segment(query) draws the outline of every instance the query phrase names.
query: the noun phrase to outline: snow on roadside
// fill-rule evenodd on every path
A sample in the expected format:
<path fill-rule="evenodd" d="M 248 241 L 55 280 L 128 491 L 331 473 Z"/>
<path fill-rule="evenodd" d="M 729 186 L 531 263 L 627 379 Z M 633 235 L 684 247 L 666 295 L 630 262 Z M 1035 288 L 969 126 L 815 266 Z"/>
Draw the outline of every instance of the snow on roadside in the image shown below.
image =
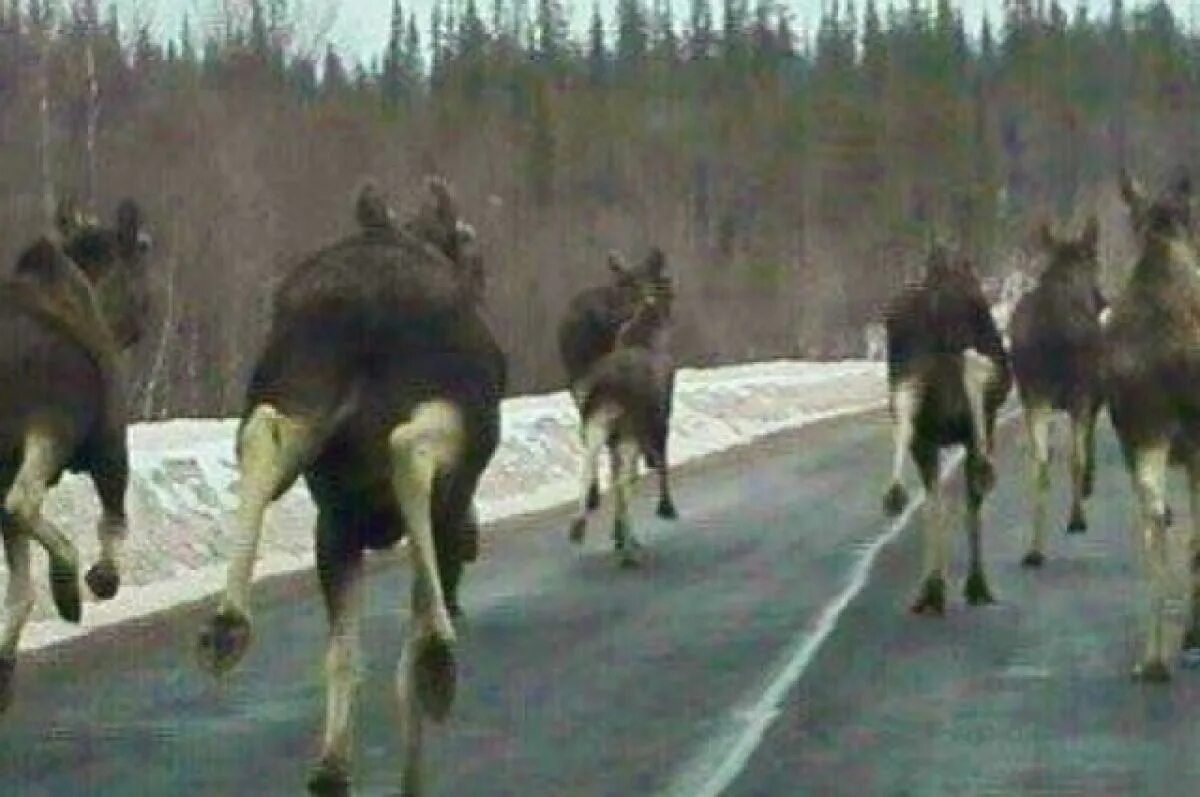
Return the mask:
<path fill-rule="evenodd" d="M 186 420 L 136 425 L 130 428 L 131 478 L 129 506 L 131 526 L 122 591 L 113 602 L 86 604 L 83 622 L 77 627 L 56 620 L 44 587 L 45 562 L 38 550 L 33 571 L 40 590 L 35 614 L 23 640 L 23 649 L 43 647 L 111 624 L 207 597 L 222 587 L 229 541 L 226 517 L 234 505 L 235 471 L 233 449 L 236 420 Z M 881 405 L 885 394 L 883 364 L 857 360 L 831 363 L 781 361 L 679 371 L 677 377 L 670 445 L 671 463 L 679 464 L 788 428 Z M 566 392 L 507 398 L 502 411 L 503 440 L 480 486 L 479 511 L 485 522 L 546 509 L 578 497 L 577 415 Z M 257 576 L 312 567 L 312 503 L 303 485 L 296 485 L 270 510 Z M 47 501 L 47 517 L 69 532 L 79 547 L 84 567 L 95 559 L 98 547 L 92 530 L 99 510 L 89 482 L 68 474 Z M 0 567 L 0 589 L 7 583 L 7 572 Z"/>

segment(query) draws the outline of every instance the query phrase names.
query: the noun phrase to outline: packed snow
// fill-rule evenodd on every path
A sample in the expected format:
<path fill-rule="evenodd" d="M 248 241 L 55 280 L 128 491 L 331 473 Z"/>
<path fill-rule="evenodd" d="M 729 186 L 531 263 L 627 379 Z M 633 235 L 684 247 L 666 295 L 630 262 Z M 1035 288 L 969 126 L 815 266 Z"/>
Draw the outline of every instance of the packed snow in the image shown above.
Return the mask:
<path fill-rule="evenodd" d="M 132 477 L 128 503 L 131 532 L 127 542 L 121 594 L 111 602 L 87 604 L 79 627 L 56 620 L 44 587 L 44 559 L 34 563 L 40 593 L 34 619 L 23 638 L 23 649 L 42 647 L 115 623 L 205 598 L 223 587 L 229 538 L 228 517 L 235 504 L 234 420 L 178 420 L 131 426 L 129 435 Z M 672 464 L 680 464 L 789 428 L 882 405 L 885 394 L 884 371 L 881 363 L 856 360 L 840 362 L 783 361 L 678 371 L 669 448 Z M 502 442 L 481 483 L 478 509 L 485 522 L 543 510 L 577 498 L 579 465 L 576 410 L 565 392 L 507 398 L 502 409 Z M 269 512 L 257 577 L 311 568 L 313 507 L 305 487 L 298 483 Z M 99 508 L 88 480 L 66 475 L 47 501 L 47 515 L 76 541 L 85 567 L 96 558 L 97 545 L 93 530 Z M 0 567 L 0 588 L 7 581 L 7 572 Z"/>

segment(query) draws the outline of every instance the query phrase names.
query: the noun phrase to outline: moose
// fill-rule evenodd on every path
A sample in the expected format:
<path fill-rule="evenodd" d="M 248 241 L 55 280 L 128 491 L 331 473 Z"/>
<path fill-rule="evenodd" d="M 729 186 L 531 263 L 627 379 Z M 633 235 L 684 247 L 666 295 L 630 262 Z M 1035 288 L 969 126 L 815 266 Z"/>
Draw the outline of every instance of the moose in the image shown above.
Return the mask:
<path fill-rule="evenodd" d="M 20 252 L 13 273 L 0 283 L 0 379 L 6 387 L 0 394 L 0 486 L 3 496 L 0 523 L 9 578 L 6 600 L 7 618 L 0 641 L 0 714 L 10 706 L 14 691 L 17 648 L 34 603 L 31 567 L 31 541 L 48 553 L 50 591 L 59 617 L 75 624 L 82 619 L 78 552 L 72 541 L 42 514 L 44 499 L 65 471 L 89 475 L 102 506 L 97 528 L 100 556 L 83 579 L 97 600 L 111 599 L 119 591 L 121 544 L 127 533 L 125 501 L 129 477 L 125 406 L 120 368 L 121 355 L 141 339 L 149 314 L 147 263 L 151 242 L 139 206 L 131 199 L 123 199 L 116 208 L 115 228 L 106 228 L 77 212 L 69 198 L 58 205 L 55 228 Z"/>
<path fill-rule="evenodd" d="M 600 359 L 614 350 L 621 327 L 628 323 L 647 290 L 654 290 L 666 295 L 673 291 L 673 281 L 666 273 L 666 257 L 661 249 L 653 248 L 639 266 L 631 267 L 618 252 L 609 252 L 608 259 L 611 280 L 608 284 L 585 289 L 575 296 L 569 304 L 557 330 L 559 352 L 574 403 L 582 414 L 583 402 L 581 382 Z M 673 402 L 674 368 L 667 375 L 665 406 L 666 419 L 651 447 L 647 460 L 658 473 L 659 498 L 656 513 L 660 518 L 675 519 L 678 515 L 670 490 L 667 449 L 670 417 Z M 666 350 L 670 303 L 662 305 L 656 312 L 665 314 L 656 335 L 657 345 Z M 588 508 L 593 510 L 599 506 L 599 490 L 596 471 L 592 469 L 592 480 L 587 493 Z M 617 453 L 610 447 L 610 462 L 615 466 Z"/>
<path fill-rule="evenodd" d="M 1124 287 L 1113 303 L 1104 324 L 1105 396 L 1136 500 L 1135 531 L 1149 593 L 1143 656 L 1133 669 L 1133 678 L 1148 682 L 1167 682 L 1171 675 L 1167 619 L 1167 605 L 1174 582 L 1167 530 L 1171 522 L 1165 496 L 1168 467 L 1181 466 L 1186 472 L 1191 499 L 1190 568 L 1190 617 L 1182 638 L 1183 653 L 1192 658 L 1200 653 L 1200 270 L 1200 258 L 1191 233 L 1192 184 L 1186 172 L 1151 200 L 1132 175 L 1122 169 L 1118 184 L 1141 250 Z"/>
<path fill-rule="evenodd" d="M 580 503 L 568 537 L 577 544 L 584 540 L 588 513 L 593 509 L 597 459 L 602 448 L 609 446 L 615 499 L 614 545 L 623 566 L 637 566 L 642 545 L 629 524 L 629 506 L 637 461 L 641 455 L 662 473 L 665 469 L 665 453 L 673 363 L 663 339 L 669 319 L 671 296 L 665 287 L 646 284 L 630 318 L 618 330 L 613 350 L 598 359 L 574 385 L 580 407 L 583 449 Z"/>
<path fill-rule="evenodd" d="M 1088 528 L 1082 504 L 1092 493 L 1095 477 L 1095 429 L 1102 402 L 1103 335 L 1099 318 L 1107 305 L 1099 286 L 1099 265 L 1097 253 L 1098 225 L 1094 216 L 1088 219 L 1079 238 L 1057 238 L 1045 223 L 1038 229 L 1039 242 L 1049 261 L 1035 288 L 1018 299 L 1010 326 L 1012 366 L 1023 411 L 1028 438 L 1033 515 L 1029 548 L 1021 563 L 1028 567 L 1042 566 L 1045 557 L 1047 495 L 1050 483 L 1050 424 L 1053 412 L 1067 412 L 1071 423 L 1070 469 L 1072 485 L 1072 502 L 1066 531 L 1079 534 Z"/>
<path fill-rule="evenodd" d="M 906 287 L 886 308 L 887 374 L 894 449 L 892 482 L 884 497 L 885 514 L 899 516 L 909 501 L 902 479 L 906 451 L 913 457 L 927 495 L 924 528 L 924 573 L 912 611 L 918 614 L 944 615 L 949 542 L 945 533 L 940 484 L 940 451 L 959 444 L 966 448 L 967 530 L 970 547 L 970 570 L 965 585 L 965 598 L 971 606 L 994 602 L 983 568 L 981 536 L 981 507 L 996 480 L 991 458 L 997 412 L 1012 386 L 1008 356 L 970 261 L 950 253 L 944 244 L 934 243 L 928 256 L 924 280 Z"/>
<path fill-rule="evenodd" d="M 402 781 L 405 795 L 421 795 L 423 719 L 445 720 L 456 692 L 455 630 L 449 609 L 476 530 L 471 507 L 481 475 L 496 450 L 500 433 L 500 403 L 506 384 L 506 358 L 480 314 L 479 295 L 483 262 L 475 232 L 463 219 L 447 182 L 431 177 L 427 197 L 412 218 L 400 225 L 380 205 L 383 196 L 368 182 L 355 205 L 360 230 L 299 262 L 277 287 L 269 335 L 251 375 L 236 445 L 240 478 L 235 523 L 236 541 L 223 596 L 197 642 L 201 666 L 220 676 L 243 658 L 251 639 L 250 588 L 266 508 L 302 475 L 318 509 L 315 536 L 317 572 L 331 630 L 326 657 L 327 711 L 321 755 L 307 783 L 314 795 L 349 794 L 349 739 L 359 663 L 359 622 L 365 550 L 390 550 L 406 538 L 413 571 L 410 623 L 396 677 L 404 748 Z"/>

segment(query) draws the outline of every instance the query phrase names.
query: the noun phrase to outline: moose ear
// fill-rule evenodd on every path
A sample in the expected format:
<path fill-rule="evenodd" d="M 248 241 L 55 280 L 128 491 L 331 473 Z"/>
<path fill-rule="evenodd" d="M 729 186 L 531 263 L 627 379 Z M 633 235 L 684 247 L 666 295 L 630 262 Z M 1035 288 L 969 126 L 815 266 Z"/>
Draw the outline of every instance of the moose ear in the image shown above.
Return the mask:
<path fill-rule="evenodd" d="M 55 211 L 54 220 L 55 227 L 64 240 L 72 237 L 82 227 L 82 218 L 74 198 L 69 195 L 65 195 L 60 198 Z"/>
<path fill-rule="evenodd" d="M 439 221 L 443 223 L 448 230 L 453 230 L 456 226 L 459 215 L 458 205 L 453 192 L 449 183 L 444 177 L 437 175 L 431 175 L 426 178 L 426 187 L 430 194 L 432 202 L 431 207 Z"/>
<path fill-rule="evenodd" d="M 1119 174 L 1119 184 L 1121 195 L 1127 206 L 1136 213 L 1140 213 L 1145 203 L 1144 192 L 1136 179 L 1130 175 L 1126 168 L 1122 167 Z"/>
<path fill-rule="evenodd" d="M 390 227 L 394 224 L 396 217 L 395 211 L 389 206 L 386 196 L 373 180 L 367 180 L 361 185 L 355 204 L 355 216 L 360 227 L 364 229 L 374 229 Z"/>
<path fill-rule="evenodd" d="M 645 262 L 645 270 L 650 279 L 657 280 L 663 277 L 666 270 L 666 256 L 660 247 L 655 247 L 650 250 Z"/>
<path fill-rule="evenodd" d="M 116 238 L 120 254 L 127 258 L 146 253 L 152 246 L 151 238 L 143 229 L 142 213 L 138 205 L 131 199 L 126 198 L 118 205 L 116 213 Z"/>
<path fill-rule="evenodd" d="M 1057 242 L 1048 221 L 1042 220 L 1037 227 L 1036 236 L 1037 241 L 1040 246 L 1046 249 L 1051 249 L 1055 246 Z"/>
<path fill-rule="evenodd" d="M 607 256 L 607 263 L 610 270 L 614 277 L 621 279 L 628 277 L 630 269 L 622 254 L 615 250 L 611 250 Z"/>
<path fill-rule="evenodd" d="M 1179 197 L 1184 198 L 1190 197 L 1192 193 L 1192 184 L 1190 176 L 1187 172 L 1183 172 L 1179 176 L 1172 187 L 1173 192 Z"/>
<path fill-rule="evenodd" d="M 1097 250 L 1099 230 L 1097 217 L 1092 213 L 1087 219 L 1081 236 L 1080 243 L 1089 251 L 1094 254 Z"/>

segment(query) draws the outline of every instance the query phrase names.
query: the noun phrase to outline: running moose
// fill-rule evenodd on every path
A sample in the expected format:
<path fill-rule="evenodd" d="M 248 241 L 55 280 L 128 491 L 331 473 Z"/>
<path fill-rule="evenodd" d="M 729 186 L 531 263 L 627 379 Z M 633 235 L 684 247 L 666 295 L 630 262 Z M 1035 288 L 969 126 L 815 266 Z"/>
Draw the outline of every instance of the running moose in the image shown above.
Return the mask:
<path fill-rule="evenodd" d="M 892 484 L 884 496 L 884 512 L 897 517 L 907 505 L 908 497 L 901 480 L 906 452 L 912 455 L 927 493 L 924 529 L 924 572 L 912 612 L 943 615 L 949 546 L 943 514 L 939 473 L 941 449 L 958 445 L 966 447 L 967 531 L 970 544 L 970 569 L 965 586 L 965 600 L 974 605 L 993 602 L 983 567 L 981 535 L 981 504 L 994 485 L 995 473 L 991 458 L 996 415 L 1012 384 L 1007 355 L 977 278 L 968 261 L 935 244 L 929 255 L 924 281 L 911 286 L 893 300 L 886 313 L 889 400 L 894 447 Z"/>
<path fill-rule="evenodd" d="M 323 795 L 349 794 L 349 738 L 359 657 L 359 619 L 365 549 L 388 549 L 407 537 L 414 571 L 409 629 L 398 670 L 397 686 L 404 743 L 403 793 L 421 795 L 423 718 L 445 719 L 456 689 L 455 633 L 450 610 L 464 562 L 473 557 L 476 528 L 471 509 L 477 484 L 498 443 L 507 361 L 479 312 L 483 265 L 473 229 L 462 220 L 446 183 L 435 178 L 428 183 L 429 197 L 413 218 L 398 226 L 377 189 L 367 185 L 357 200 L 359 232 L 311 256 L 292 270 L 276 293 L 271 331 L 251 378 L 237 445 L 240 476 L 236 547 L 221 602 L 198 641 L 201 663 L 218 674 L 239 662 L 250 642 L 250 583 L 267 506 L 303 475 L 317 506 L 316 560 L 329 620 L 327 708 L 322 754 L 309 780 L 310 792 Z"/>

